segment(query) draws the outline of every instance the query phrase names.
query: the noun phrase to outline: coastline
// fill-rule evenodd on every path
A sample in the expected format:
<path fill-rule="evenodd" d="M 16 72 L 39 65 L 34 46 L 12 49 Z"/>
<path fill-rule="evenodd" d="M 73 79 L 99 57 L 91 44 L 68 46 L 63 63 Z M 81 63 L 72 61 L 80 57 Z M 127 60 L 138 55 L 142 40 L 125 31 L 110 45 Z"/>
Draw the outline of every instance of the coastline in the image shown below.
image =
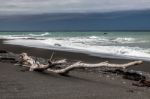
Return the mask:
<path fill-rule="evenodd" d="M 39 32 L 35 33 L 29 32 L 23 32 L 19 33 L 13 32 L 9 32 L 11 33 L 2 33 L 1 38 L 4 39 L 9 39 L 4 43 L 7 44 L 18 45 L 30 47 L 34 47 L 38 48 L 54 50 L 61 51 L 72 52 L 89 54 L 92 56 L 99 56 L 107 58 L 116 58 L 121 59 L 119 58 L 128 59 L 137 59 L 146 61 L 150 61 L 150 54 L 149 56 L 150 49 L 149 51 L 150 42 L 149 38 L 150 34 L 148 32 L 144 32 L 142 33 L 146 34 L 141 37 L 141 33 L 139 32 L 124 32 L 120 34 L 119 32 L 110 32 L 106 33 L 102 32 L 84 32 L 86 33 L 78 32 L 72 32 L 68 33 L 64 32 L 61 33 L 57 32 Z"/>
<path fill-rule="evenodd" d="M 106 61 L 108 61 L 112 63 L 124 63 L 129 62 L 133 60 L 136 60 L 134 59 L 129 59 L 113 58 L 105 58 L 104 55 L 106 54 L 99 54 L 99 56 L 94 56 L 89 54 L 76 52 L 64 51 L 58 50 L 54 50 L 39 48 L 23 46 L 19 45 L 3 44 L 4 39 L 0 39 L 0 49 L 9 51 L 14 53 L 19 54 L 23 52 L 25 52 L 29 54 L 31 56 L 41 57 L 42 58 L 49 59 L 52 53 L 54 52 L 54 59 L 61 58 L 65 58 L 71 60 L 81 61 L 89 63 L 96 63 Z M 148 61 L 144 61 L 144 63 L 140 65 L 136 66 L 133 66 L 129 67 L 129 69 L 139 71 L 149 72 L 150 74 L 150 65 L 149 67 L 150 62 Z"/>
<path fill-rule="evenodd" d="M 35 72 L 22 72 L 20 71 L 20 67 L 12 65 L 13 64 L 4 63 L 0 63 L 0 94 L 1 94 L 0 98 L 5 99 L 17 99 L 15 98 L 32 99 L 34 98 L 39 99 L 45 99 L 49 98 L 54 99 L 60 99 L 60 97 L 63 99 L 100 99 L 98 98 L 105 99 L 121 99 L 149 99 L 150 95 L 150 89 L 141 87 L 132 86 L 133 81 L 127 80 L 115 75 L 103 74 L 95 73 L 95 72 L 73 71 L 69 75 L 69 77 L 57 75 L 58 74 L 51 74 Z M 124 59 L 120 59 L 106 58 L 101 57 L 91 56 L 87 54 L 62 51 L 51 50 L 38 48 L 28 47 L 16 45 L 2 44 L 3 40 L 1 38 L 0 43 L 0 48 L 1 50 L 5 50 L 18 54 L 25 52 L 29 54 L 31 56 L 41 57 L 47 59 L 51 56 L 52 52 L 55 52 L 54 59 L 57 58 L 65 58 L 71 60 L 83 61 L 86 62 L 91 63 L 95 63 L 104 61 L 108 61 L 114 63 L 125 63 L 133 60 Z M 144 61 L 144 63 L 140 65 L 130 67 L 127 69 L 146 72 L 150 73 L 150 65 L 149 67 L 150 62 L 148 62 Z"/>

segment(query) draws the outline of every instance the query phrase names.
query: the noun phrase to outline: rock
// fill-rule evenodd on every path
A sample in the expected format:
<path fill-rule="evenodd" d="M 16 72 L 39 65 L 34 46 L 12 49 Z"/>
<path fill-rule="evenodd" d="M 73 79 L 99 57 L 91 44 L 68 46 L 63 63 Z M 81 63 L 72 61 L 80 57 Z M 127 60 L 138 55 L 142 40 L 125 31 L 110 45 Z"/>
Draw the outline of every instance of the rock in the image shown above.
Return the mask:
<path fill-rule="evenodd" d="M 17 63 L 16 59 L 14 58 L 0 58 L 0 62 L 8 62 L 13 63 Z"/>
<path fill-rule="evenodd" d="M 113 73 L 118 75 L 122 75 L 123 78 L 126 79 L 137 81 L 144 80 L 146 79 L 146 77 L 140 73 L 138 73 L 135 71 L 124 71 L 120 69 L 117 69 L 113 70 L 108 70 L 104 72 L 106 72 Z"/>
<path fill-rule="evenodd" d="M 150 81 L 146 80 L 142 80 L 137 83 L 132 83 L 132 85 L 140 87 L 150 87 Z"/>
<path fill-rule="evenodd" d="M 59 46 L 60 48 L 61 44 L 56 43 L 53 45 L 58 46 Z"/>
<path fill-rule="evenodd" d="M 134 72 L 125 72 L 123 76 L 124 79 L 127 79 L 136 81 L 145 80 L 146 78 L 146 77 L 138 73 Z"/>
<path fill-rule="evenodd" d="M 4 50 L 0 50 L 0 53 L 8 53 L 8 51 Z"/>

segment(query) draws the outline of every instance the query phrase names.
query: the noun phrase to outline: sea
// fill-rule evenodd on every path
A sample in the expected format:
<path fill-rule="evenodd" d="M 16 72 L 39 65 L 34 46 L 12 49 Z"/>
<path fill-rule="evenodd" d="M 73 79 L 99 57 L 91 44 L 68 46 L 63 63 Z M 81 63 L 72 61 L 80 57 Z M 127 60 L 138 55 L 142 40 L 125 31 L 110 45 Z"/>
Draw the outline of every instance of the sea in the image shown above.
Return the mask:
<path fill-rule="evenodd" d="M 105 57 L 134 59 L 138 59 L 150 61 L 150 32 L 122 32 L 118 31 L 120 32 L 0 32 L 0 39 L 8 39 L 3 43 L 7 44 L 20 45 L 24 46 L 41 48 L 46 49 L 56 50 L 60 50 L 74 52 L 86 53 L 87 54 L 101 57 Z"/>

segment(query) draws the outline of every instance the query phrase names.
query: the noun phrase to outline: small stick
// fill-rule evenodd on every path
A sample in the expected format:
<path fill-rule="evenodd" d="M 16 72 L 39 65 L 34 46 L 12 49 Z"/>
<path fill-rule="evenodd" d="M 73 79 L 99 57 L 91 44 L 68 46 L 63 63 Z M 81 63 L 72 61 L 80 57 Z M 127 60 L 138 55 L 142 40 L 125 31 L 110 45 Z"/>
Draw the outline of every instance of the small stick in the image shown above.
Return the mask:
<path fill-rule="evenodd" d="M 54 55 L 54 52 L 52 52 L 52 54 L 50 58 L 50 60 L 51 62 Z"/>

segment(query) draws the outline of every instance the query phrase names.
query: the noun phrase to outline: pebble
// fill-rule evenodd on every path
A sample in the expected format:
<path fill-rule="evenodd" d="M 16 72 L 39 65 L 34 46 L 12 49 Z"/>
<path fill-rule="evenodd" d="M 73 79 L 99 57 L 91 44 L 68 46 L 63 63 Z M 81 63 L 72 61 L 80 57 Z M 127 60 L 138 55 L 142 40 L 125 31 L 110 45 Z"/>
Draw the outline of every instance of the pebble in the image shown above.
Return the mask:
<path fill-rule="evenodd" d="M 121 82 L 124 84 L 126 84 L 126 82 Z"/>

